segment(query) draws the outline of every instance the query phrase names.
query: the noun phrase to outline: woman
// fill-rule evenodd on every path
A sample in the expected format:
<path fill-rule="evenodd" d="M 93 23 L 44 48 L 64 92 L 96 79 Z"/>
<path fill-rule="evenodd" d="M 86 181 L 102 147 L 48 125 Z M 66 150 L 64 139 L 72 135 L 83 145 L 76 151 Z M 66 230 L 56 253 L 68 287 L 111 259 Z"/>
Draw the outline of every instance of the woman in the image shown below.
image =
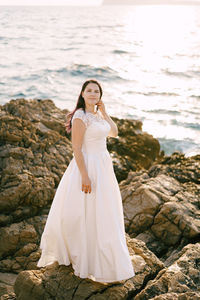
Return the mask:
<path fill-rule="evenodd" d="M 83 85 L 74 111 L 67 115 L 66 131 L 71 133 L 73 157 L 61 179 L 53 200 L 46 223 L 41 239 L 40 246 L 42 250 L 42 254 L 37 264 L 39 268 L 50 264 L 57 260 L 59 264 L 70 265 L 71 263 L 74 270 L 74 274 L 82 278 L 89 278 L 95 281 L 102 282 L 112 282 L 124 280 L 132 277 L 135 275 L 126 243 L 123 211 L 121 195 L 116 177 L 114 171 L 111 157 L 106 146 L 106 136 L 117 137 L 118 133 L 117 126 L 107 113 L 102 99 L 102 88 L 98 81 L 94 79 L 89 79 Z"/>

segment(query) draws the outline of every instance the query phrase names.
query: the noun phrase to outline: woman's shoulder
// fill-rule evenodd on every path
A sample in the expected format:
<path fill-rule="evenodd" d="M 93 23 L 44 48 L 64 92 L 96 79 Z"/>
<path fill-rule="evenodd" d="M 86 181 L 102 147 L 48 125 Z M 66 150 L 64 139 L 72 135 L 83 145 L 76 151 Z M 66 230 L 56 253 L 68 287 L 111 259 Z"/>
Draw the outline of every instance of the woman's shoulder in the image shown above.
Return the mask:
<path fill-rule="evenodd" d="M 73 116 L 84 116 L 82 117 L 86 116 L 86 114 L 82 108 L 78 108 L 75 112 Z"/>
<path fill-rule="evenodd" d="M 76 110 L 73 115 L 74 116 L 75 115 L 79 115 L 80 113 L 80 115 L 85 113 L 84 112 L 82 108 L 80 108 L 76 109 Z"/>
<path fill-rule="evenodd" d="M 72 117 L 72 120 L 75 120 L 77 118 L 82 119 L 85 123 L 86 121 L 86 117 L 84 112 L 82 108 L 78 108 L 74 113 Z"/>

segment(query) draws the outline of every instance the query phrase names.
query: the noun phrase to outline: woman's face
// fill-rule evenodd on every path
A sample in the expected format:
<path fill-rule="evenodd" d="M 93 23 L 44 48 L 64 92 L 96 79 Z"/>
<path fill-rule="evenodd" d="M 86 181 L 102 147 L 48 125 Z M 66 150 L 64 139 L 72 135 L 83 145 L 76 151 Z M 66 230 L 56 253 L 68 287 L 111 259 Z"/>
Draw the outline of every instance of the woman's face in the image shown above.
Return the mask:
<path fill-rule="evenodd" d="M 85 102 L 85 104 L 92 105 L 96 105 L 100 98 L 100 90 L 98 85 L 94 83 L 89 83 L 86 87 L 84 91 L 82 93 L 82 97 L 84 98 Z"/>

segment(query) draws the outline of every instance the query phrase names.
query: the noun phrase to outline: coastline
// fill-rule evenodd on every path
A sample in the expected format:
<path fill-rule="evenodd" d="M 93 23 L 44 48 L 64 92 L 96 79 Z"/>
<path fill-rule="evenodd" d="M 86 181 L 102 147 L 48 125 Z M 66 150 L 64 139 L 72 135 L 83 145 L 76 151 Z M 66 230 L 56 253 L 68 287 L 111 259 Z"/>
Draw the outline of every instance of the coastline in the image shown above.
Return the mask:
<path fill-rule="evenodd" d="M 200 178 L 200 154 L 189 158 L 179 152 L 175 152 L 171 155 L 167 156 L 161 153 L 158 141 L 151 135 L 142 131 L 142 122 L 124 119 L 113 118 L 119 129 L 119 138 L 108 138 L 107 146 L 112 158 L 122 197 L 127 243 L 136 275 L 128 280 L 128 293 L 133 293 L 138 299 L 147 299 L 153 292 L 157 295 L 163 294 L 163 288 L 169 285 L 171 290 L 165 290 L 166 297 L 170 297 L 172 293 L 179 295 L 184 295 L 186 286 L 188 298 L 192 292 L 194 297 L 199 295 L 197 277 L 198 267 L 195 263 L 199 257 L 199 235 L 200 231 L 199 212 Z M 62 277 L 67 281 L 73 294 L 82 281 L 90 285 L 96 295 L 100 287 L 93 282 L 75 277 L 71 266 L 60 266 L 56 263 L 41 269 L 37 268 L 37 262 L 41 254 L 39 248 L 39 242 L 56 189 L 72 157 L 72 151 L 70 135 L 66 134 L 64 124 L 67 111 L 57 108 L 51 99 L 39 100 L 16 99 L 11 101 L 0 107 L 1 131 L 0 159 L 1 163 L 0 220 L 0 284 L 10 278 L 9 282 L 3 285 L 5 299 L 15 299 L 19 296 L 21 300 L 36 299 L 39 293 L 43 295 L 49 294 L 56 295 L 58 290 L 66 298 L 69 291 L 62 286 Z M 126 299 L 127 284 L 122 282 L 118 286 L 118 292 L 122 299 Z M 112 294 L 112 283 L 105 293 L 105 298 Z M 45 290 L 43 285 L 62 287 L 57 289 Z M 174 280 L 178 282 L 179 288 L 178 292 L 173 285 Z M 87 290 L 83 284 L 81 293 L 86 294 Z M 76 278 L 77 286 L 73 284 Z M 194 284 L 191 290 L 191 280 Z M 177 266 L 181 266 L 178 273 Z"/>

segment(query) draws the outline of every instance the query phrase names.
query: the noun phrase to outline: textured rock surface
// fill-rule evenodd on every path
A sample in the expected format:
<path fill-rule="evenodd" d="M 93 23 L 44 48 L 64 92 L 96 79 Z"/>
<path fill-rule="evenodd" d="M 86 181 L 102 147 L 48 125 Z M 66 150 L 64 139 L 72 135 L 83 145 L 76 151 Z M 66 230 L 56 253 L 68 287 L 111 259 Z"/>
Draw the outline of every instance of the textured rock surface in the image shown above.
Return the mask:
<path fill-rule="evenodd" d="M 11 293 L 14 291 L 13 288 L 13 286 L 15 282 L 17 276 L 16 274 L 8 273 L 0 273 L 0 296 L 4 294 Z"/>
<path fill-rule="evenodd" d="M 144 290 L 139 293 L 134 299 L 137 300 L 160 299 L 200 299 L 200 243 L 194 245 L 188 244 L 190 245 L 185 246 L 179 254 L 179 258 L 170 267 L 161 270 L 158 274 L 155 279 L 149 281 Z"/>
<path fill-rule="evenodd" d="M 18 300 L 23 300 L 30 299 L 28 300 L 55 299 L 92 299 L 96 300 L 101 299 L 127 299 L 127 297 L 136 293 L 149 278 L 154 278 L 159 271 L 163 268 L 163 264 L 159 260 L 151 251 L 149 251 L 143 242 L 134 239 L 130 239 L 127 234 L 127 243 L 132 260 L 133 265 L 135 268 L 136 276 L 130 279 L 114 283 L 101 283 L 95 282 L 89 279 L 83 279 L 74 275 L 72 266 L 66 266 L 62 265 L 60 266 L 56 263 L 39 270 L 23 271 L 18 276 L 15 283 L 15 292 Z"/>
<path fill-rule="evenodd" d="M 11 225 L 0 228 L 0 252 L 1 256 L 0 265 L 0 270 L 4 272 L 12 272 L 17 273 L 25 269 L 31 269 L 36 267 L 37 260 L 39 259 L 40 254 L 38 250 L 38 246 L 43 228 L 46 221 L 46 215 L 44 216 L 42 215 L 33 217 L 18 223 L 11 224 Z"/>
<path fill-rule="evenodd" d="M 37 214 L 42 207 L 46 207 L 52 200 L 57 186 L 72 156 L 71 143 L 65 134 L 64 121 L 64 114 L 55 106 L 51 100 L 47 100 L 43 102 L 19 100 L 15 101 L 13 100 L 1 107 L 0 148 L 1 181 L 0 200 L 0 212 L 5 213 L 0 216 L 0 225 L 21 221 L 26 218 Z"/>
<path fill-rule="evenodd" d="M 44 101 L 18 99 L 20 100 L 13 100 L 0 107 L 0 167 L 1 175 L 0 198 L 0 225 L 7 225 L 10 223 L 18 222 L 32 216 L 41 214 L 41 208 L 45 208 L 50 205 L 60 180 L 69 163 L 73 156 L 72 151 L 70 136 L 66 133 L 64 124 L 67 111 L 58 109 L 51 100 L 42 100 Z M 108 138 L 108 147 L 110 152 L 113 157 L 113 162 L 116 174 L 119 181 L 127 176 L 129 170 L 134 170 L 149 167 L 158 156 L 160 147 L 158 141 L 151 136 L 141 130 L 142 124 L 138 121 L 121 120 L 114 118 L 119 128 L 119 138 Z"/>
<path fill-rule="evenodd" d="M 1 175 L 0 198 L 0 266 L 0 289 L 1 300 L 15 300 L 17 296 L 13 292 L 13 283 L 18 273 L 15 289 L 19 300 L 43 299 L 50 300 L 66 299 L 64 292 L 70 293 L 72 299 L 137 299 L 180 299 L 199 299 L 198 281 L 197 277 L 199 266 L 199 237 L 200 225 L 199 221 L 200 185 L 200 156 L 186 158 L 182 153 L 175 153 L 170 156 L 165 156 L 161 153 L 158 141 L 146 133 L 142 133 L 142 125 L 140 121 L 114 119 L 119 127 L 119 138 L 108 138 L 108 148 L 112 156 L 115 170 L 122 194 L 127 235 L 127 242 L 136 274 L 133 278 L 125 282 L 106 284 L 95 283 L 87 279 L 80 279 L 73 275 L 73 270 L 71 266 L 59 266 L 55 263 L 47 268 L 37 269 L 36 264 L 40 256 L 38 247 L 42 231 L 45 224 L 51 202 L 58 184 L 72 157 L 72 152 L 70 136 L 66 134 L 64 124 L 67 111 L 58 109 L 50 99 L 41 101 L 20 99 L 11 101 L 0 108 L 1 125 L 0 130 L 0 167 Z M 177 286 L 173 281 L 176 277 Z M 27 290 L 29 296 L 25 298 Z"/>
<path fill-rule="evenodd" d="M 13 100 L 0 107 L 0 118 L 1 122 L 0 131 L 0 167 L 1 175 L 0 198 L 0 269 L 4 272 L 14 272 L 18 273 L 24 269 L 30 269 L 34 267 L 34 262 L 38 259 L 37 248 L 49 208 L 60 180 L 69 163 L 72 158 L 72 151 L 70 135 L 66 134 L 64 123 L 67 110 L 61 110 L 57 108 L 51 100 L 42 100 L 44 101 L 17 99 L 19 100 Z M 150 164 L 158 157 L 159 151 L 159 142 L 151 136 L 147 134 L 142 133 L 140 121 L 122 120 L 115 119 L 119 127 L 119 139 L 109 138 L 108 146 L 113 157 L 113 161 L 116 166 L 116 174 L 118 178 L 123 177 L 119 174 L 127 174 L 130 169 L 135 169 L 142 168 Z M 127 145 L 124 145 L 126 135 L 129 135 L 129 142 L 130 150 L 124 155 Z M 136 156 L 136 152 L 140 153 L 137 161 Z M 129 162 L 134 161 L 133 165 Z M 148 163 L 145 163 L 145 157 Z"/>
<path fill-rule="evenodd" d="M 160 163 L 153 166 L 147 171 L 134 172 L 130 172 L 128 178 L 120 183 L 121 193 L 122 193 L 126 230 L 131 237 L 135 237 L 144 241 L 150 249 L 168 265 L 172 263 L 172 259 L 171 255 L 181 250 L 187 243 L 192 242 L 199 241 L 200 225 L 200 213 L 199 209 L 200 191 L 200 156 L 185 158 L 183 154 L 178 153 L 174 153 L 171 157 L 163 158 Z"/>
<path fill-rule="evenodd" d="M 0 300 L 16 300 L 16 296 L 14 292 L 10 292 L 9 294 L 5 294 L 0 297 Z"/>

